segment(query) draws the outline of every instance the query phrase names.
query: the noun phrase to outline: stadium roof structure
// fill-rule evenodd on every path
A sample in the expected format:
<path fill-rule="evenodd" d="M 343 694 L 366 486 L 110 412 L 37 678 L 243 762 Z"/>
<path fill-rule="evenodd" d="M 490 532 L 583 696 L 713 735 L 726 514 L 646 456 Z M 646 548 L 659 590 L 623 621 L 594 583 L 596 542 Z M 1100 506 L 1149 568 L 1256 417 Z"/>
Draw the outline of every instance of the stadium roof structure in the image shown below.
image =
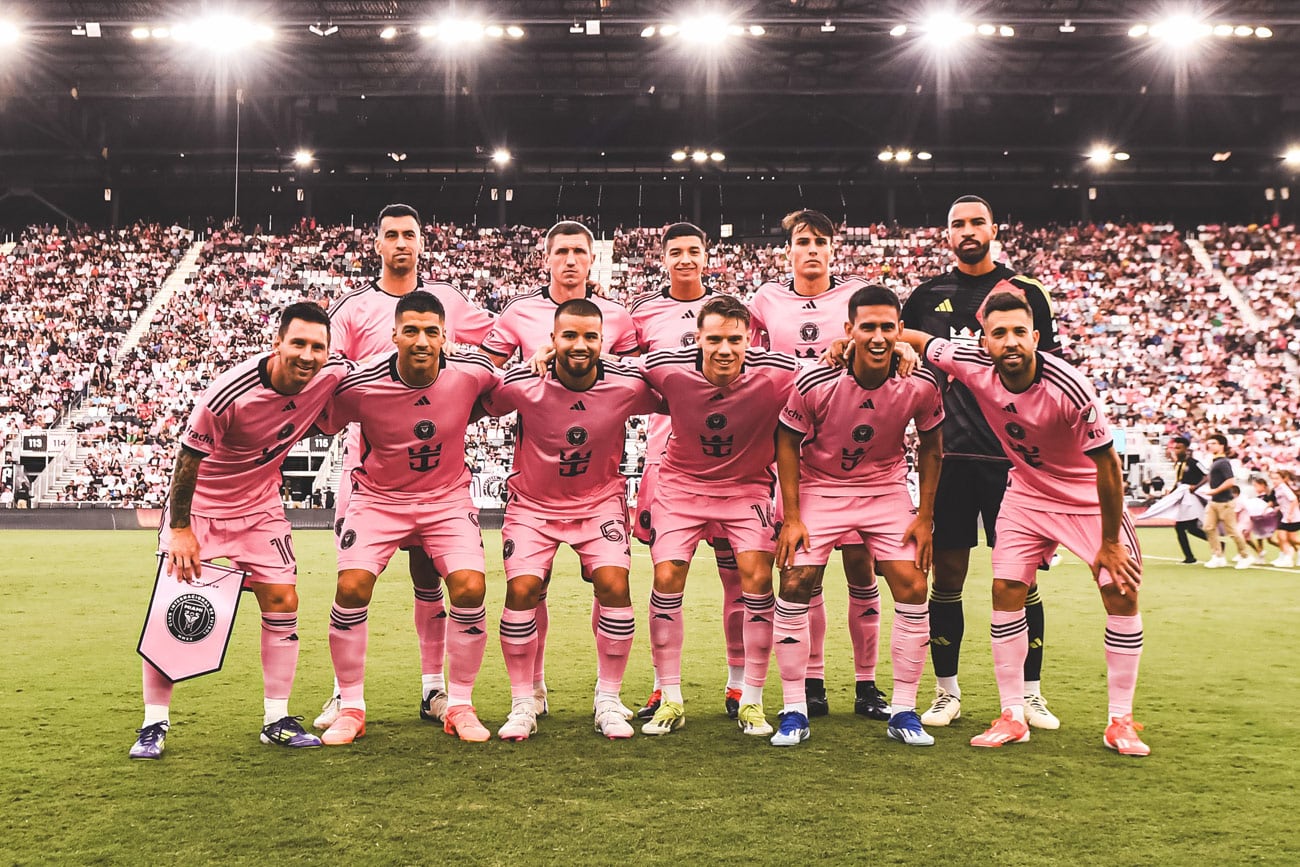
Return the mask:
<path fill-rule="evenodd" d="M 630 188 L 688 215 L 751 212 L 775 190 L 835 189 L 849 211 L 870 200 L 862 218 L 933 218 L 930 201 L 971 188 L 1002 191 L 1021 213 L 1070 219 L 1089 212 L 1155 217 L 1257 216 L 1287 206 L 1300 155 L 1300 5 L 1290 0 L 1236 0 L 1230 3 L 1098 0 L 945 0 L 941 3 L 853 0 L 663 0 L 505 0 L 479 3 L 335 2 L 6 2 L 0 5 L 0 195 L 25 194 L 79 219 L 116 219 L 133 215 L 230 215 L 236 177 L 250 213 L 338 214 L 410 191 L 437 194 L 484 219 L 544 212 L 628 211 Z"/>

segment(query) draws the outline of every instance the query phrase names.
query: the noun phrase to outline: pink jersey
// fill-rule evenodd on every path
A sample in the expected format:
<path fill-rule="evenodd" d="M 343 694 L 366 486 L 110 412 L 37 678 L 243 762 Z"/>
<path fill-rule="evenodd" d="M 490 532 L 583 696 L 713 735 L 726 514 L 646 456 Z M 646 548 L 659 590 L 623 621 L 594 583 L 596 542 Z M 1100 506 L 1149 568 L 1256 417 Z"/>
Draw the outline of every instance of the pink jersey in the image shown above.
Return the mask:
<path fill-rule="evenodd" d="M 291 395 L 280 394 L 272 386 L 269 374 L 270 352 L 250 358 L 221 374 L 200 396 L 180 441 L 183 448 L 203 456 L 191 508 L 193 514 L 227 519 L 262 511 L 280 510 L 281 465 L 292 446 L 308 432 L 342 379 L 356 369 L 354 364 L 340 358 L 330 359 L 301 392 Z"/>
<path fill-rule="evenodd" d="M 550 343 L 557 303 L 551 298 L 548 287 L 543 287 L 512 300 L 504 307 L 491 330 L 481 342 L 483 350 L 508 358 L 518 350 L 525 359 L 531 357 L 539 347 Z M 600 308 L 603 316 L 603 353 L 622 355 L 635 352 L 637 348 L 636 332 L 629 314 L 621 305 L 593 293 L 589 289 L 586 297 Z"/>
<path fill-rule="evenodd" d="M 855 292 L 868 284 L 859 277 L 842 278 L 832 277 L 829 290 L 814 296 L 800 295 L 795 291 L 793 281 L 769 282 L 760 286 L 749 303 L 752 319 L 752 329 L 760 343 L 773 351 L 791 354 L 805 362 L 815 361 L 834 340 L 844 336 L 844 325 L 848 320 L 848 301 Z"/>
<path fill-rule="evenodd" d="M 818 367 L 805 370 L 798 378 L 780 418 L 781 424 L 804 436 L 801 449 L 800 492 L 829 497 L 851 497 L 878 492 L 883 485 L 905 485 L 906 470 L 904 437 L 909 421 L 914 421 L 918 431 L 932 431 L 944 420 L 942 398 L 935 375 L 920 368 L 909 378 L 892 374 L 879 386 L 869 390 L 858 383 L 851 370 Z"/>
<path fill-rule="evenodd" d="M 584 391 L 572 391 L 557 379 L 553 371 L 541 378 L 522 365 L 506 375 L 501 385 L 483 399 L 484 407 L 493 415 L 519 414 L 512 475 L 508 482 L 510 501 L 521 500 L 530 512 L 566 519 L 609 499 L 625 496 L 625 480 L 618 470 L 624 453 L 625 423 L 629 416 L 649 413 L 660 407 L 660 399 L 639 371 L 620 364 L 600 363 L 596 384 Z"/>
<path fill-rule="evenodd" d="M 629 311 L 636 331 L 638 347 L 643 352 L 695 346 L 699 308 L 714 293 L 706 287 L 704 296 L 690 301 L 683 301 L 673 298 L 668 287 L 641 295 L 632 302 Z M 666 415 L 657 414 L 650 417 L 647 434 L 646 465 L 657 464 L 661 459 L 671 431 L 671 425 Z"/>
<path fill-rule="evenodd" d="M 1012 463 L 1004 503 L 1033 510 L 1087 515 L 1100 512 L 1096 484 L 1096 468 L 1087 454 L 1112 446 L 1112 434 L 1090 383 L 1070 365 L 1053 355 L 1037 352 L 1037 377 L 1026 391 L 1016 394 L 1005 388 L 988 353 L 936 337 L 926 345 L 925 357 L 969 389 Z"/>
<path fill-rule="evenodd" d="M 477 354 L 442 355 L 441 367 L 434 383 L 421 388 L 409 386 L 400 379 L 396 352 L 361 368 L 341 381 L 320 427 L 334 433 L 350 422 L 361 423 L 361 455 L 351 477 L 355 488 L 383 501 L 410 504 L 432 502 L 467 490 L 471 474 L 465 463 L 465 434 L 476 401 L 499 384 L 499 374 L 487 359 Z"/>
<path fill-rule="evenodd" d="M 354 360 L 361 361 L 393 351 L 393 334 L 396 306 L 401 297 L 383 291 L 375 280 L 368 285 L 341 296 L 330 308 L 331 330 L 331 350 Z M 493 315 L 474 305 L 464 294 L 449 283 L 426 283 L 421 281 L 415 290 L 432 293 L 444 306 L 447 337 L 450 341 L 478 345 L 489 332 L 494 322 Z"/>
<path fill-rule="evenodd" d="M 740 375 L 730 385 L 719 387 L 710 383 L 700 371 L 702 352 L 694 348 L 658 351 L 647 356 L 644 367 L 646 379 L 667 401 L 673 432 L 661 464 L 659 486 L 676 487 L 702 495 L 754 498 L 770 494 L 773 486 L 774 435 L 780 411 L 785 405 L 800 367 L 795 358 L 751 347 L 747 350 Z"/>

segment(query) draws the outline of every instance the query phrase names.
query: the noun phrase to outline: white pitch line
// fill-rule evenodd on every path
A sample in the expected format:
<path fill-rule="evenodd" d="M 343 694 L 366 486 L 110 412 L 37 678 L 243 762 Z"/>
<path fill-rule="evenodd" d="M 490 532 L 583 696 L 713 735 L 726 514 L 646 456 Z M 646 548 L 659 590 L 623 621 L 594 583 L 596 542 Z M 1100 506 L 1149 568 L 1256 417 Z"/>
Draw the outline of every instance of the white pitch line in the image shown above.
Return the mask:
<path fill-rule="evenodd" d="M 1268 565 L 1256 565 L 1249 568 L 1285 574 L 1294 575 L 1298 573 L 1295 569 L 1290 569 Z M 1180 558 L 1156 556 L 1143 554 L 1143 559 L 1158 560 L 1177 563 L 1183 563 Z M 1236 571 L 1235 565 L 1222 567 Z M 1199 561 L 1195 564 L 1186 564 L 1189 565 L 1199 565 L 1203 566 L 1203 561 Z"/>

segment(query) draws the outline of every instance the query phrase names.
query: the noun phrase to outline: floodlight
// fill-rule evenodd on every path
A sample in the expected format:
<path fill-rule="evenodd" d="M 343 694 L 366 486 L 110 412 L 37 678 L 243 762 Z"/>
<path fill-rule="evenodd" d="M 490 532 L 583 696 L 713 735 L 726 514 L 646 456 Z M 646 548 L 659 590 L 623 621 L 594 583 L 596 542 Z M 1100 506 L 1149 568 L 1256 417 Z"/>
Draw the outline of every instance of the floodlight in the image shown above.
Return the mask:
<path fill-rule="evenodd" d="M 319 21 L 308 27 L 309 32 L 320 37 L 327 37 L 336 34 L 339 30 L 338 26 L 330 22 L 323 27 Z"/>
<path fill-rule="evenodd" d="M 138 27 L 134 27 L 130 32 L 131 37 L 138 40 L 148 39 L 150 36 L 150 29 L 146 27 L 140 26 Z"/>
<path fill-rule="evenodd" d="M 404 152 L 389 152 L 388 156 L 396 162 L 401 162 L 407 160 L 407 154 Z"/>
<path fill-rule="evenodd" d="M 641 30 L 640 35 L 643 38 L 650 38 L 654 36 L 656 32 L 656 28 L 652 25 L 648 25 Z"/>
<path fill-rule="evenodd" d="M 485 34 L 490 37 L 495 38 L 500 38 L 504 36 L 505 32 L 504 28 L 498 25 L 490 25 L 485 28 Z"/>
<path fill-rule="evenodd" d="M 701 163 L 708 161 L 708 152 L 701 150 L 696 150 L 692 152 L 691 157 L 694 162 Z"/>
<path fill-rule="evenodd" d="M 524 28 L 517 25 L 511 25 L 506 27 L 506 34 L 509 38 L 516 39 L 522 38 L 525 34 Z"/>
<path fill-rule="evenodd" d="M 933 156 L 930 152 L 926 151 L 921 151 L 916 154 L 916 159 L 923 161 L 927 161 L 932 160 Z"/>
<path fill-rule="evenodd" d="M 764 27 L 760 25 L 751 25 L 748 29 L 749 35 L 757 37 L 765 35 L 766 31 Z"/>
<path fill-rule="evenodd" d="M 912 151 L 905 149 L 901 149 L 895 152 L 894 158 L 896 162 L 903 163 L 911 162 L 912 156 Z"/>
<path fill-rule="evenodd" d="M 1210 24 L 1198 21 L 1187 15 L 1176 15 L 1152 25 L 1149 31 L 1151 37 L 1178 49 L 1188 47 L 1200 39 L 1213 33 L 1213 28 Z"/>
<path fill-rule="evenodd" d="M 720 162 L 725 161 L 726 157 L 724 153 L 720 151 L 714 151 L 710 153 L 709 157 L 712 161 L 716 162 Z"/>
<path fill-rule="evenodd" d="M 494 163 L 499 166 L 504 166 L 512 160 L 512 154 L 507 148 L 497 148 L 493 153 L 491 158 Z"/>
<path fill-rule="evenodd" d="M 418 27 L 417 32 L 420 37 L 425 38 L 434 38 L 438 33 L 438 29 L 437 25 L 431 24 L 425 24 Z"/>
<path fill-rule="evenodd" d="M 1094 147 L 1087 155 L 1088 161 L 1097 164 L 1104 164 L 1110 161 L 1112 157 L 1112 153 L 1108 147 Z"/>
<path fill-rule="evenodd" d="M 257 42 L 269 41 L 273 35 L 270 26 L 255 24 L 246 19 L 228 16 L 214 16 L 198 19 L 194 23 L 177 25 L 170 33 L 177 41 L 193 43 L 219 53 L 239 50 Z M 151 35 L 155 38 L 166 38 L 155 29 Z"/>
<path fill-rule="evenodd" d="M 1132 38 L 1140 38 L 1148 34 L 1149 30 L 1148 25 L 1143 24 L 1132 25 L 1127 34 Z"/>
<path fill-rule="evenodd" d="M 393 26 L 387 26 L 380 31 L 379 36 L 381 39 L 390 40 L 396 37 L 397 33 L 397 28 Z"/>
<path fill-rule="evenodd" d="M 1013 27 L 1008 25 L 1000 25 L 998 31 L 1000 37 L 1007 38 L 1014 37 L 1015 31 Z"/>
<path fill-rule="evenodd" d="M 944 47 L 951 45 L 961 39 L 975 34 L 977 30 L 973 24 L 946 13 L 934 15 L 927 19 L 923 27 L 926 40 L 937 46 Z"/>
<path fill-rule="evenodd" d="M 1271 38 L 1273 35 L 1271 28 L 1265 26 L 1255 27 L 1255 37 L 1263 39 Z"/>
<path fill-rule="evenodd" d="M 1231 151 L 1215 152 L 1212 157 L 1212 161 L 1217 162 L 1226 162 L 1231 156 Z"/>
<path fill-rule="evenodd" d="M 671 158 L 673 161 L 680 162 L 684 161 L 687 157 L 687 153 L 683 150 L 676 150 L 671 154 Z"/>
<path fill-rule="evenodd" d="M 883 150 L 877 154 L 878 161 L 887 162 L 894 160 L 894 156 L 893 152 L 889 150 Z"/>
<path fill-rule="evenodd" d="M 668 37 L 672 37 L 678 34 L 680 29 L 676 24 L 667 24 L 660 27 L 659 32 L 661 36 Z"/>
<path fill-rule="evenodd" d="M 101 38 L 102 36 L 101 24 L 97 22 L 87 22 L 85 26 L 85 30 L 87 38 Z"/>
<path fill-rule="evenodd" d="M 680 33 L 686 41 L 697 43 L 714 45 L 722 43 L 731 34 L 728 23 L 719 16 L 706 16 L 700 18 L 683 20 L 680 25 Z"/>
<path fill-rule="evenodd" d="M 907 25 L 903 24 L 893 26 L 889 32 L 892 37 L 900 37 L 906 34 L 908 31 Z"/>
<path fill-rule="evenodd" d="M 310 165 L 314 159 L 314 155 L 311 151 L 304 149 L 298 149 L 293 156 L 293 161 L 295 165 L 302 167 Z"/>
<path fill-rule="evenodd" d="M 1130 160 L 1130 155 L 1126 152 L 1120 151 L 1115 153 L 1111 156 L 1114 160 L 1122 162 Z"/>
<path fill-rule="evenodd" d="M 1067 34 L 1076 32 L 1076 28 L 1068 18 L 1058 28 L 1059 32 Z"/>
<path fill-rule="evenodd" d="M 991 36 L 995 34 L 997 29 L 993 24 L 989 24 L 980 24 L 977 28 L 977 32 L 983 36 Z"/>
<path fill-rule="evenodd" d="M 569 30 L 570 33 L 575 35 L 584 33 L 585 29 L 581 22 L 575 19 Z"/>
<path fill-rule="evenodd" d="M 21 34 L 17 26 L 11 22 L 5 21 L 0 21 L 0 45 L 12 45 L 18 42 Z"/>
<path fill-rule="evenodd" d="M 171 37 L 171 30 L 167 27 L 155 27 L 149 31 L 149 37 L 156 39 L 166 39 Z"/>
<path fill-rule="evenodd" d="M 1283 158 L 1285 163 L 1289 165 L 1300 165 L 1300 146 L 1292 146 L 1286 151 Z"/>
<path fill-rule="evenodd" d="M 1244 25 L 1239 25 L 1234 28 L 1234 35 L 1238 37 L 1248 37 L 1253 35 L 1254 31 L 1252 27 Z"/>
<path fill-rule="evenodd" d="M 1218 37 L 1229 37 L 1233 35 L 1233 26 L 1229 24 L 1221 24 L 1214 27 L 1213 34 Z"/>
<path fill-rule="evenodd" d="M 831 20 L 827 19 L 823 24 L 820 29 L 822 33 L 832 33 L 836 31 L 836 27 Z"/>
<path fill-rule="evenodd" d="M 456 45 L 481 41 L 485 34 L 484 26 L 476 21 L 465 19 L 449 19 L 439 22 L 437 37 L 445 44 Z"/>

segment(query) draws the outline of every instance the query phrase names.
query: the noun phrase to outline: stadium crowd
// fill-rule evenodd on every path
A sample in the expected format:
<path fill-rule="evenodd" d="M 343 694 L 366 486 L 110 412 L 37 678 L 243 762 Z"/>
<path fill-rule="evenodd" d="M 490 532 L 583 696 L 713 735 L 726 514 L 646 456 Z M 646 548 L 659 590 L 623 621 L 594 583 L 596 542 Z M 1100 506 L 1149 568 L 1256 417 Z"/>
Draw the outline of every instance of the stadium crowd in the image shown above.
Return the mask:
<path fill-rule="evenodd" d="M 213 232 L 204 244 L 194 284 L 157 313 L 144 339 L 107 374 L 116 343 L 152 295 L 183 246 L 179 230 L 143 225 L 113 233 L 28 231 L 4 262 L 0 357 L 5 375 L 0 401 L 0 441 L 25 426 L 50 426 L 82 393 L 94 416 L 82 426 L 83 468 L 53 498 L 158 505 L 177 437 L 197 393 L 231 362 L 264 346 L 277 310 L 304 297 L 326 304 L 370 280 L 376 268 L 370 230 L 305 223 L 286 235 L 267 235 L 228 227 Z M 1143 225 L 1006 227 L 999 258 L 1045 284 L 1055 304 L 1065 355 L 1090 377 L 1118 424 L 1150 433 L 1155 441 L 1177 432 L 1199 441 L 1214 430 L 1226 431 L 1247 470 L 1268 470 L 1296 464 L 1300 397 L 1291 368 L 1298 352 L 1296 286 L 1300 257 L 1292 229 L 1214 229 L 1203 236 L 1210 255 L 1263 323 L 1254 329 L 1196 260 L 1188 240 L 1172 228 Z M 425 280 L 453 283 L 477 304 L 494 312 L 541 281 L 540 229 L 515 227 L 498 230 L 436 224 L 426 227 Z M 882 283 L 905 297 L 918 282 L 951 266 L 942 230 L 869 226 L 844 229 L 834 270 Z M 762 282 L 785 277 L 787 265 L 781 245 L 719 242 L 711 249 L 707 282 L 716 290 L 745 298 Z M 660 229 L 633 229 L 614 232 L 612 277 L 602 291 L 623 304 L 664 281 L 657 250 Z M 477 471 L 503 475 L 510 463 L 511 432 L 494 419 L 471 431 L 469 457 Z"/>

